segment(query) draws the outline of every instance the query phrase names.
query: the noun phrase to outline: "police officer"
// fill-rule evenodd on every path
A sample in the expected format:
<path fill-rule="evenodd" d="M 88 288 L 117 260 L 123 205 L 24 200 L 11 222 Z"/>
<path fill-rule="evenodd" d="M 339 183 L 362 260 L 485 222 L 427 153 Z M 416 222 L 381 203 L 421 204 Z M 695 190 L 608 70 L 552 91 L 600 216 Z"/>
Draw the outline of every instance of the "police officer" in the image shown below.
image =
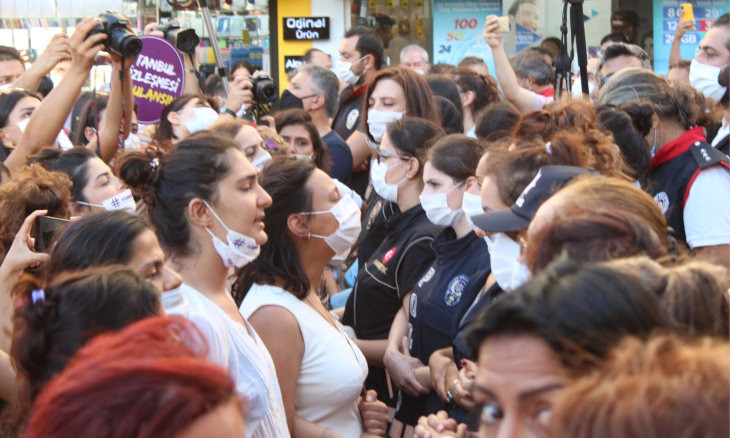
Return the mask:
<path fill-rule="evenodd" d="M 461 134 L 453 134 L 440 139 L 429 151 L 423 177 L 425 185 L 420 198 L 421 205 L 430 221 L 435 225 L 445 229 L 430 243 L 436 258 L 414 286 L 408 302 L 408 324 L 403 326 L 404 332 L 394 333 L 400 326 L 393 324 L 384 361 L 387 370 L 395 380 L 403 380 L 398 373 L 415 371 L 409 365 L 413 363 L 412 357 L 419 360 L 422 367 L 427 368 L 429 357 L 435 350 L 451 345 L 452 329 L 455 317 L 473 302 L 480 288 L 469 287 L 470 283 L 483 285 L 489 272 L 483 269 L 491 264 L 485 240 L 477 237 L 465 212 L 482 212 L 479 184 L 475 174 L 483 148 L 478 142 Z M 411 391 L 407 385 L 400 393 L 400 397 L 391 431 L 396 437 L 404 427 L 408 437 L 412 434 L 411 430 L 417 423 L 419 416 L 435 412 L 445 407 L 436 392 L 430 391 L 424 395 Z M 430 374 L 424 372 L 428 378 L 423 386 L 430 389 Z M 407 335 L 408 345 L 398 342 Z"/>
<path fill-rule="evenodd" d="M 422 173 L 425 151 L 433 141 L 444 134 L 443 129 L 434 123 L 423 119 L 405 117 L 390 124 L 381 142 L 377 160 L 373 162 L 373 187 L 381 197 L 388 201 L 397 203 L 401 213 L 388 218 L 385 223 L 386 234 L 382 242 L 372 253 L 368 260 L 359 267 L 358 277 L 347 303 L 343 319 L 344 324 L 352 325 L 358 338 L 356 342 L 368 360 L 370 370 L 365 387 L 375 389 L 378 393 L 378 399 L 395 406 L 394 387 L 388 383 L 382 363 L 388 336 L 396 314 L 402 313 L 402 306 L 425 269 L 430 265 L 434 258 L 430 244 L 441 228 L 434 225 L 429 221 L 418 199 L 423 187 Z"/>
<path fill-rule="evenodd" d="M 664 79 L 649 71 L 638 69 L 626 69 L 617 73 L 600 91 L 599 103 L 618 105 L 634 101 L 648 102 L 653 108 L 652 126 L 646 138 L 653 152 L 648 175 L 648 190 L 662 209 L 678 240 L 684 241 L 696 252 L 719 264 L 730 267 L 730 261 L 727 254 L 730 249 L 730 158 L 707 143 L 702 128 L 697 125 L 703 109 L 696 102 L 695 96 L 686 88 L 672 86 Z"/>
<path fill-rule="evenodd" d="M 342 138 L 346 140 L 352 154 L 353 170 L 348 185 L 354 189 L 363 197 L 368 180 L 367 161 L 370 156 L 370 151 L 367 145 L 365 134 L 359 130 L 366 111 L 366 93 L 369 85 L 384 63 L 383 42 L 369 27 L 357 26 L 348 30 L 341 41 L 339 49 L 340 55 L 339 59 L 335 64 L 334 71 L 338 77 L 346 86 L 340 93 L 339 105 L 332 122 L 332 129 Z"/>

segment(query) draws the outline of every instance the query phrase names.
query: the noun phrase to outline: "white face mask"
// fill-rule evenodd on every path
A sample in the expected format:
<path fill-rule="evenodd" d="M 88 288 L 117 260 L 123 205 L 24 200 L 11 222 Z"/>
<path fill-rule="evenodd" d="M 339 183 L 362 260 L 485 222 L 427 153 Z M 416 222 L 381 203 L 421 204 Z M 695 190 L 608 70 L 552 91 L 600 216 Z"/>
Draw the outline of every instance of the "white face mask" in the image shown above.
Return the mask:
<path fill-rule="evenodd" d="M 386 132 L 388 123 L 398 120 L 400 120 L 405 113 L 405 111 L 400 112 L 392 111 L 384 111 L 372 109 L 368 111 L 367 122 L 369 127 L 369 131 L 374 140 L 379 144 Z"/>
<path fill-rule="evenodd" d="M 420 202 L 429 220 L 435 225 L 445 227 L 454 227 L 461 217 L 463 213 L 461 209 L 456 210 L 452 210 L 448 205 L 447 197 L 450 192 L 464 184 L 460 182 L 445 192 L 419 196 Z"/>
<path fill-rule="evenodd" d="M 192 134 L 207 129 L 215 122 L 219 115 L 216 111 L 209 107 L 197 107 L 193 109 L 194 115 L 188 120 L 184 122 L 185 128 Z"/>
<path fill-rule="evenodd" d="M 141 147 L 141 144 L 140 139 L 136 134 L 132 133 L 130 133 L 127 138 L 126 140 L 125 138 L 124 144 L 125 150 L 130 151 L 130 150 L 139 151 Z"/>
<path fill-rule="evenodd" d="M 355 203 L 360 210 L 363 202 L 359 194 L 351 189 L 343 183 L 337 179 L 333 178 L 333 180 L 337 187 L 340 193 L 344 196 L 350 197 Z"/>
<path fill-rule="evenodd" d="M 308 215 L 331 214 L 336 218 L 339 224 L 338 229 L 328 236 L 324 236 L 315 234 L 309 234 L 313 237 L 324 239 L 327 244 L 335 253 L 330 262 L 331 266 L 339 266 L 347 257 L 353 245 L 357 242 L 361 229 L 361 223 L 360 210 L 352 199 L 349 196 L 343 195 L 340 199 L 330 210 L 301 213 Z"/>
<path fill-rule="evenodd" d="M 63 131 L 60 131 L 56 138 L 56 142 L 62 150 L 67 150 L 73 147 L 73 145 Z M 29 122 L 30 117 L 25 117 L 19 121 L 16 125 L 22 134 L 24 132 Z"/>
<path fill-rule="evenodd" d="M 387 201 L 397 202 L 398 187 L 407 177 L 403 177 L 398 183 L 392 184 L 386 182 L 386 176 L 390 168 L 385 163 L 377 162 L 379 161 L 376 159 L 371 160 L 370 175 L 373 187 L 377 194 Z M 401 162 L 393 166 L 393 168 L 403 165 L 406 162 L 401 161 Z"/>
<path fill-rule="evenodd" d="M 312 159 L 312 154 L 292 154 L 292 156 L 299 159 L 303 159 L 309 161 L 313 160 Z"/>
<path fill-rule="evenodd" d="M 413 69 L 415 72 L 422 76 L 426 75 L 425 70 L 415 69 Z"/>
<path fill-rule="evenodd" d="M 353 65 L 363 60 L 366 57 L 364 56 L 352 63 L 345 61 L 338 60 L 335 65 L 334 72 L 340 80 L 351 85 L 355 85 L 358 81 L 361 75 L 362 74 L 356 74 L 350 69 Z"/>
<path fill-rule="evenodd" d="M 75 201 L 78 204 L 103 208 L 108 211 L 121 210 L 131 214 L 134 214 L 136 210 L 136 204 L 130 189 L 126 189 L 120 193 L 103 201 L 102 205 L 79 201 Z"/>
<path fill-rule="evenodd" d="M 253 166 L 255 166 L 259 171 L 263 169 L 268 162 L 272 160 L 272 156 L 268 153 L 263 153 L 265 154 L 251 162 Z"/>
<path fill-rule="evenodd" d="M 692 86 L 698 91 L 702 93 L 708 98 L 718 101 L 721 99 L 727 90 L 727 88 L 720 85 L 718 79 L 720 72 L 724 66 L 714 66 L 701 63 L 693 59 L 690 66 L 689 79 Z"/>
<path fill-rule="evenodd" d="M 582 88 L 581 81 L 580 77 L 577 77 L 572 84 L 571 91 L 573 98 L 580 98 L 583 96 L 582 92 Z M 594 82 L 590 81 L 588 82 L 589 92 L 588 97 L 592 96 L 595 90 L 596 86 Z"/>
<path fill-rule="evenodd" d="M 483 209 L 480 196 L 471 193 L 465 192 L 462 199 L 462 205 L 461 209 L 464 213 L 468 222 L 473 230 L 475 227 L 470 217 L 473 216 L 484 214 L 484 209 Z"/>
<path fill-rule="evenodd" d="M 202 201 L 227 232 L 226 243 L 213 234 L 211 230 L 206 228 L 212 239 L 216 252 L 218 253 L 226 267 L 234 266 L 240 268 L 244 266 L 256 258 L 260 252 L 260 248 L 254 239 L 237 232 L 228 228 L 206 201 Z"/>
<path fill-rule="evenodd" d="M 514 290 L 529 279 L 530 273 L 523 264 L 519 262 L 520 256 L 520 245 L 509 237 L 504 233 L 496 233 L 485 238 L 490 256 L 492 272 L 499 286 L 505 291 Z"/>

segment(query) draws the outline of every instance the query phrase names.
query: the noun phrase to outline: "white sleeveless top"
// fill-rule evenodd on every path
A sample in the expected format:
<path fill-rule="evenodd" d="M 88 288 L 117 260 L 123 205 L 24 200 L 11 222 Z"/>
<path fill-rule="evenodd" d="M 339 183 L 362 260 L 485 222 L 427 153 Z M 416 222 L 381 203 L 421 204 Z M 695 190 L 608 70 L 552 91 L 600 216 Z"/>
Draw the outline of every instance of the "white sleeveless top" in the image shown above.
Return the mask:
<path fill-rule="evenodd" d="M 246 438 L 269 438 L 290 437 L 289 433 L 278 380 L 272 359 L 263 342 L 250 325 L 244 326 L 234 321 L 212 301 L 196 290 L 183 283 L 178 289 L 163 294 L 162 302 L 167 314 L 177 314 L 188 318 L 200 329 L 208 343 L 208 359 L 226 368 L 234 380 L 237 393 L 246 399 L 245 420 Z"/>
<path fill-rule="evenodd" d="M 367 362 L 359 349 L 342 331 L 339 322 L 337 330 L 314 309 L 288 292 L 276 286 L 254 284 L 249 290 L 240 308 L 242 314 L 247 318 L 260 307 L 273 304 L 287 309 L 297 320 L 304 342 L 304 352 L 296 389 L 295 404 L 296 415 L 306 420 L 331 430 L 345 437 L 359 437 L 363 431 L 357 403 L 358 396 L 362 393 L 363 384 L 368 372 Z"/>

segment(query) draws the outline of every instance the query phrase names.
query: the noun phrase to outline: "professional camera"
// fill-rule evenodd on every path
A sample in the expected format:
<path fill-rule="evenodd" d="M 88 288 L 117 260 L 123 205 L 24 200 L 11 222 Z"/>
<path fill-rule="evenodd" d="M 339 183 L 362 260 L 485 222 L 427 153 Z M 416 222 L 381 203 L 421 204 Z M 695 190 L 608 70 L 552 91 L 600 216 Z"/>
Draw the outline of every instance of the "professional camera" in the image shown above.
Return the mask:
<path fill-rule="evenodd" d="M 259 71 L 254 73 L 254 75 L 250 77 L 252 84 L 252 90 L 255 103 L 268 104 L 277 99 L 277 87 L 274 81 L 266 73 Z"/>
<path fill-rule="evenodd" d="M 134 58 L 138 56 L 142 49 L 142 41 L 133 33 L 127 28 L 128 22 L 126 17 L 116 12 L 108 11 L 105 13 L 101 13 L 98 17 L 101 22 L 88 33 L 87 38 L 93 35 L 100 33 L 106 34 L 107 38 L 103 42 L 106 51 L 112 52 L 128 58 Z"/>
<path fill-rule="evenodd" d="M 180 51 L 189 55 L 195 54 L 195 49 L 199 43 L 200 40 L 194 29 L 182 29 L 178 23 L 169 22 L 161 26 L 157 29 L 163 33 L 165 38 L 171 43 Z"/>

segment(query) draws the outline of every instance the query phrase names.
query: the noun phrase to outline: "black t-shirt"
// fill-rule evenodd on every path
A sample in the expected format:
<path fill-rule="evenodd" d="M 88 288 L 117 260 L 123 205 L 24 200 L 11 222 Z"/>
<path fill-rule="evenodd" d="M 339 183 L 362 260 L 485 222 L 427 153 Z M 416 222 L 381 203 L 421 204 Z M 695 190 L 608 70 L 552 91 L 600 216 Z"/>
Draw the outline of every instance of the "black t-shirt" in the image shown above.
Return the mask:
<path fill-rule="evenodd" d="M 416 284 L 410 297 L 409 326 L 410 354 L 427 365 L 430 355 L 436 350 L 450 346 L 456 326 L 455 322 L 472 303 L 478 294 L 489 273 L 490 260 L 486 242 L 472 232 L 457 240 L 453 229 L 447 228 L 436 237 L 431 244 L 436 258 Z M 401 398 L 395 417 L 406 424 L 415 425 L 420 415 L 426 415 L 447 408 L 434 390 L 424 397 L 413 397 L 401 392 Z"/>
<path fill-rule="evenodd" d="M 415 283 L 435 258 L 429 244 L 441 229 L 429 221 L 420 204 L 385 221 L 386 236 L 370 257 L 367 262 L 359 266 L 358 278 L 348 299 L 342 322 L 353 327 L 358 338 L 363 339 L 387 339 L 394 318 L 401 305 L 403 295 L 411 291 Z M 396 397 L 390 398 L 384 368 L 370 365 L 368 376 L 365 382 L 366 388 L 376 390 L 379 398 L 391 406 L 395 405 Z"/>
<path fill-rule="evenodd" d="M 373 189 L 370 195 L 367 199 L 367 207 L 362 217 L 361 226 L 361 233 L 358 240 L 358 266 L 363 266 L 370 258 L 372 254 L 384 240 L 387 233 L 386 222 L 388 219 L 392 218 L 401 213 L 397 204 L 383 199 Z"/>
<path fill-rule="evenodd" d="M 338 109 L 333 119 L 332 128 L 340 137 L 346 141 L 349 137 L 359 126 L 363 116 L 362 113 L 367 88 L 366 84 L 362 86 L 355 91 L 354 87 L 350 85 L 341 92 L 339 102 Z"/>
<path fill-rule="evenodd" d="M 359 269 L 358 277 L 346 307 L 344 318 L 345 324 L 353 326 L 359 339 L 387 339 L 392 322 L 401 304 L 401 297 L 411 290 L 425 269 L 429 267 L 434 258 L 430 244 L 441 229 L 429 221 L 422 207 L 418 204 L 407 211 L 385 220 L 386 236 L 368 260 Z"/>
<path fill-rule="evenodd" d="M 331 177 L 340 180 L 343 184 L 347 184 L 353 167 L 353 160 L 351 150 L 345 141 L 335 131 L 331 131 L 321 138 L 327 148 L 332 159 L 332 168 L 330 172 Z"/>

